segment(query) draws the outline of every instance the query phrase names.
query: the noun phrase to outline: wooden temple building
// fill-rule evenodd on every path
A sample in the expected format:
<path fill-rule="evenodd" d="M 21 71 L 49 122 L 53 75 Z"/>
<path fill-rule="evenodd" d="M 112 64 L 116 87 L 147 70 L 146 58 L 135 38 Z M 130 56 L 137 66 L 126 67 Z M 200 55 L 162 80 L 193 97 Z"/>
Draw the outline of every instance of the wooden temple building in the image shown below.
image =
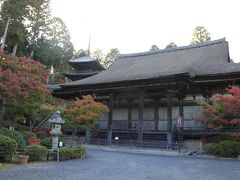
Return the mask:
<path fill-rule="evenodd" d="M 181 116 L 183 120 L 182 134 L 186 134 L 196 135 L 200 134 L 201 130 L 206 130 L 206 125 L 200 122 L 193 121 L 201 116 L 201 107 L 196 104 L 194 100 L 201 99 L 209 100 L 213 94 L 220 93 L 224 93 L 226 88 L 230 85 L 239 84 L 240 80 L 240 65 L 230 60 L 228 42 L 224 39 L 210 41 L 199 44 L 161 50 L 152 51 L 141 53 L 119 55 L 113 64 L 107 69 L 93 76 L 65 84 L 60 85 L 60 88 L 53 91 L 53 95 L 60 98 L 69 99 L 89 94 L 95 95 L 96 100 L 107 104 L 110 109 L 109 113 L 105 114 L 99 122 L 98 131 L 102 133 L 110 141 L 114 138 L 116 133 L 123 138 L 132 134 L 131 137 L 141 141 L 147 138 L 149 134 L 160 134 L 164 135 L 169 143 L 173 141 L 177 120 Z"/>

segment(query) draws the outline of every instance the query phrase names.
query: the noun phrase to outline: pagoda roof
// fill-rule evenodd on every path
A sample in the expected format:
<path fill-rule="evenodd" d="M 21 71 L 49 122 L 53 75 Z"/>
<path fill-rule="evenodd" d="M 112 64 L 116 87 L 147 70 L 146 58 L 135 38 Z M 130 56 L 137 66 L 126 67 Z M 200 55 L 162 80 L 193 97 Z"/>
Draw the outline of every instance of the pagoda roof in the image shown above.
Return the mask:
<path fill-rule="evenodd" d="M 78 70 L 82 70 L 84 71 L 88 70 L 97 71 L 101 71 L 105 69 L 99 62 L 99 61 L 94 59 L 89 56 L 84 56 L 76 59 L 72 59 L 68 61 L 69 65 Z"/>
<path fill-rule="evenodd" d="M 74 73 L 70 72 L 65 72 L 64 74 L 65 76 L 73 81 L 74 81 L 86 78 L 97 74 L 99 72 L 95 71 L 93 72 L 78 72 Z"/>
<path fill-rule="evenodd" d="M 225 38 L 217 40 L 205 42 L 200 44 L 185 46 L 176 48 L 172 48 L 161 50 L 151 51 L 142 53 L 130 54 L 119 55 L 115 62 L 110 66 L 110 68 L 94 76 L 62 85 L 60 86 L 64 88 L 74 86 L 92 86 L 104 84 L 108 84 L 122 82 L 128 82 L 140 80 L 144 80 L 160 78 L 165 78 L 171 76 L 175 76 L 179 74 L 187 74 L 191 77 L 202 76 L 210 76 L 223 75 L 238 72 L 240 75 L 240 64 L 231 61 L 229 55 L 228 43 Z"/>

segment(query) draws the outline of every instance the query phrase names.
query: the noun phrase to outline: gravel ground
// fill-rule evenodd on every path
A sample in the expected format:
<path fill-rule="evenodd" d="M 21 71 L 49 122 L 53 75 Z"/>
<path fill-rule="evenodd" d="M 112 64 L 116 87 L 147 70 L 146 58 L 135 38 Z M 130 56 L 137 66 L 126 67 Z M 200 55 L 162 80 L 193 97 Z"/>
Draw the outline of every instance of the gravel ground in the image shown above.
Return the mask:
<path fill-rule="evenodd" d="M 26 165 L 18 165 L 6 170 L 0 170 L 0 180 L 79 180 L 145 180 L 240 180 L 240 160 L 220 159 L 212 159 L 181 156 L 169 156 L 142 154 L 123 152 L 113 152 L 101 150 L 88 150 L 88 158 L 81 160 L 76 160 L 60 162 L 35 163 Z"/>

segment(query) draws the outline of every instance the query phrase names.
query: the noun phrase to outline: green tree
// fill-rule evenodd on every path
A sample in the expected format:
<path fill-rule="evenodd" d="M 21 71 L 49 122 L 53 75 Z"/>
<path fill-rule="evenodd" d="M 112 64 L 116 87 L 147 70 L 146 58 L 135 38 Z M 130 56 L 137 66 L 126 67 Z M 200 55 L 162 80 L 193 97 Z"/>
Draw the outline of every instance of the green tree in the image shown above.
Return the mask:
<path fill-rule="evenodd" d="M 200 43 L 211 40 L 210 34 L 205 27 L 201 26 L 197 26 L 193 31 L 193 35 L 192 39 L 191 44 L 195 44 Z"/>
<path fill-rule="evenodd" d="M 46 39 L 48 39 L 51 45 L 55 52 L 57 52 L 58 57 L 57 58 L 57 62 L 55 62 L 55 64 L 61 62 L 66 61 L 72 58 L 73 56 L 74 49 L 73 46 L 69 32 L 64 22 L 60 18 L 54 17 L 50 22 L 49 27 L 50 25 L 49 30 L 47 33 Z M 52 65 L 54 65 L 53 63 Z"/>
<path fill-rule="evenodd" d="M 110 49 L 111 50 L 107 53 L 106 57 L 100 62 L 105 66 L 103 67 L 107 68 L 114 62 L 116 58 L 120 53 L 120 52 L 117 48 L 114 48 Z"/>
<path fill-rule="evenodd" d="M 92 54 L 92 57 L 97 60 L 101 63 L 104 64 L 103 62 L 106 56 L 105 56 L 104 52 L 100 49 L 96 49 Z"/>
<path fill-rule="evenodd" d="M 159 47 L 156 45 L 152 45 L 149 50 L 152 51 L 159 50 Z"/>
<path fill-rule="evenodd" d="M 9 122 L 12 126 L 20 123 L 21 124 L 25 124 L 24 122 L 28 123 L 25 125 L 29 126 L 29 130 L 31 131 L 33 127 L 37 125 L 43 119 L 50 114 L 45 108 L 48 104 L 48 106 L 52 106 L 53 103 L 54 105 L 54 98 L 49 94 L 43 93 L 39 91 L 33 91 L 28 94 L 28 95 L 23 97 L 19 97 L 16 99 L 16 103 L 9 103 L 6 105 L 5 120 Z"/>
<path fill-rule="evenodd" d="M 166 48 L 176 48 L 177 46 L 175 42 L 171 42 L 164 48 L 168 49 Z"/>
<path fill-rule="evenodd" d="M 49 27 L 49 29 L 46 33 L 46 35 L 42 35 L 38 40 L 36 46 L 36 50 L 33 57 L 37 60 L 48 66 L 48 67 L 53 66 L 55 71 L 55 72 L 54 76 L 56 81 L 54 82 L 58 82 L 59 80 L 64 78 L 63 76 L 63 72 L 71 67 L 68 66 L 68 65 L 67 61 L 71 59 L 73 57 L 74 49 L 70 36 L 69 31 L 68 31 L 66 26 L 63 21 L 59 18 L 53 18 L 50 22 Z"/>
<path fill-rule="evenodd" d="M 48 24 L 50 19 L 50 1 L 48 0 L 29 0 L 29 4 L 27 9 L 28 11 L 27 19 L 28 21 L 27 25 L 28 31 L 29 32 L 28 37 L 30 44 L 29 49 L 31 53 L 30 52 L 30 56 L 32 59 L 35 48 L 36 50 L 37 41 L 41 36 L 45 34 L 48 28 Z"/>
<path fill-rule="evenodd" d="M 2 26 L 6 26 L 5 25 L 8 20 L 9 17 L 10 19 L 8 32 L 7 41 L 7 46 L 9 46 L 8 50 L 12 49 L 11 51 L 13 55 L 16 55 L 17 50 L 20 43 L 24 44 L 24 43 L 26 36 L 26 28 L 24 24 L 24 22 L 28 13 L 27 8 L 28 4 L 28 0 L 5 0 L 2 5 L 1 10 L 1 22 Z M 3 31 L 0 33 L 3 34 Z"/>
<path fill-rule="evenodd" d="M 75 51 L 73 58 L 79 58 L 85 56 L 89 55 L 88 54 L 88 50 L 80 49 L 76 52 Z"/>
<path fill-rule="evenodd" d="M 14 55 L 20 55 L 29 56 L 41 62 L 50 67 L 52 64 L 56 70 L 59 63 L 63 63 L 71 58 L 72 58 L 74 49 L 70 39 L 70 35 L 64 22 L 59 18 L 51 18 L 50 14 L 50 10 L 49 6 L 50 0 L 5 0 L 3 3 L 1 8 L 0 31 L 1 34 L 5 34 L 4 31 L 9 16 L 10 18 L 9 29 L 7 34 L 6 45 L 5 51 L 6 50 Z"/>

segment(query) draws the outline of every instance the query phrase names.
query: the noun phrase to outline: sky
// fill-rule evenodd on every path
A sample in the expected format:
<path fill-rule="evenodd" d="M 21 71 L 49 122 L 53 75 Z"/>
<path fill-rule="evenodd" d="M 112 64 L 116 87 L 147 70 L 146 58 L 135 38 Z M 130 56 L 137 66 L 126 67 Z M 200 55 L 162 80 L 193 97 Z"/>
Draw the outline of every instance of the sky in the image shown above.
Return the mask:
<path fill-rule="evenodd" d="M 171 42 L 175 42 L 179 46 L 189 45 L 192 39 L 193 29 L 197 26 L 204 26 L 210 33 L 212 40 L 224 38 L 229 42 L 230 56 L 235 62 L 240 62 L 240 9 L 240 1 L 236 0 L 51 0 L 52 15 L 59 17 L 64 21 L 71 35 L 71 39 L 76 50 L 82 48 L 87 49 L 90 34 L 91 38 L 91 51 L 98 48 L 103 50 L 106 54 L 112 48 L 118 48 L 122 54 L 134 53 L 148 51 L 151 45 L 155 44 L 161 49 Z"/>

